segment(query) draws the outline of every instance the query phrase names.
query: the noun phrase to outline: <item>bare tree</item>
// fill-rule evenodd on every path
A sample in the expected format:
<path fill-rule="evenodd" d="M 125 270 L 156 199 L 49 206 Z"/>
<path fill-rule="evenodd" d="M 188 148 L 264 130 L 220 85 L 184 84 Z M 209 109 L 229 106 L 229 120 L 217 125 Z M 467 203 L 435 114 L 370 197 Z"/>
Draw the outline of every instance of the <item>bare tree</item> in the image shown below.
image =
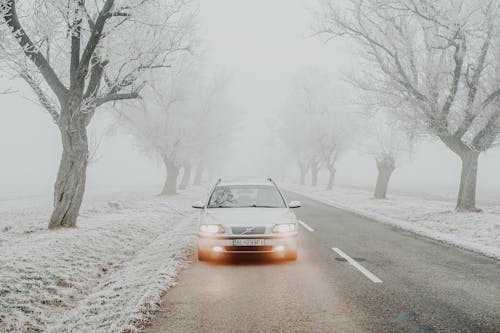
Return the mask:
<path fill-rule="evenodd" d="M 311 161 L 316 155 L 315 142 L 309 138 L 310 132 L 311 124 L 308 118 L 304 116 L 301 109 L 296 107 L 295 103 L 292 103 L 283 110 L 282 123 L 279 133 L 284 144 L 292 154 L 297 164 L 299 171 L 299 185 L 305 185 L 307 174 L 311 167 Z"/>
<path fill-rule="evenodd" d="M 354 109 L 345 103 L 339 97 L 327 103 L 329 112 L 325 111 L 321 116 L 319 128 L 324 128 L 319 137 L 319 151 L 321 162 L 327 170 L 329 174 L 326 190 L 333 190 L 336 173 L 336 164 L 341 155 L 353 145 L 353 134 L 357 126 L 354 120 Z M 335 87 L 337 94 L 332 94 L 333 96 L 337 95 L 341 88 Z"/>
<path fill-rule="evenodd" d="M 181 58 L 176 61 L 177 65 L 168 73 L 152 77 L 149 84 L 145 87 L 142 94 L 147 103 L 143 101 L 137 101 L 135 105 L 127 105 L 118 115 L 119 124 L 131 134 L 142 152 L 156 159 L 160 158 L 165 166 L 166 176 L 161 195 L 175 195 L 178 188 L 183 189 L 187 187 L 191 178 L 193 161 L 197 161 L 199 166 L 204 164 L 209 159 L 211 154 L 228 136 L 239 118 L 239 109 L 227 100 L 225 80 L 216 75 L 212 80 L 206 78 L 201 67 L 194 58 Z M 182 178 L 178 185 L 178 177 L 182 169 Z"/>
<path fill-rule="evenodd" d="M 183 190 L 187 188 L 187 187 L 190 183 L 191 178 L 192 174 L 192 170 L 191 161 L 188 160 L 184 162 L 183 167 L 183 172 L 181 181 L 179 185 L 179 189 Z"/>
<path fill-rule="evenodd" d="M 401 119 L 414 121 L 426 128 L 428 133 L 439 139 L 462 160 L 462 171 L 456 209 L 462 211 L 476 211 L 476 185 L 479 154 L 492 147 L 500 132 L 500 89 L 499 3 L 493 0 L 487 1 L 463 0 L 458 4 L 453 0 L 392 0 L 388 1 L 372 0 L 348 0 L 346 7 L 336 8 L 333 1 L 328 1 L 322 11 L 318 31 L 329 36 L 344 36 L 354 39 L 362 48 L 362 55 L 368 67 L 361 73 L 364 90 L 393 101 L 394 106 L 406 105 L 392 109 Z"/>
<path fill-rule="evenodd" d="M 384 153 L 381 157 L 376 159 L 377 168 L 378 172 L 377 180 L 374 192 L 374 199 L 386 199 L 388 187 L 391 176 L 393 172 L 396 168 L 396 163 L 394 158 L 392 154 Z"/>
<path fill-rule="evenodd" d="M 2 38 L 0 57 L 3 66 L 21 76 L 33 90 L 41 104 L 51 115 L 61 134 L 63 151 L 55 185 L 54 206 L 48 228 L 75 227 L 84 193 L 89 150 L 87 128 L 98 107 L 107 103 L 138 98 L 143 84 L 140 76 L 143 72 L 168 66 L 168 54 L 189 48 L 193 13 L 191 6 L 184 0 L 118 1 L 110 0 L 100 1 L 70 0 L 36 0 L 19 3 L 14 0 L 0 0 L 0 14 L 5 23 L 1 30 L 11 38 Z"/>
<path fill-rule="evenodd" d="M 339 155 L 347 146 L 350 139 L 348 128 L 353 124 L 348 114 L 350 107 L 346 104 L 345 93 L 341 87 L 334 85 L 330 76 L 314 68 L 307 68 L 297 73 L 293 81 L 290 93 L 281 117 L 282 121 L 281 136 L 283 141 L 293 154 L 297 161 L 300 173 L 299 184 L 304 185 L 307 172 L 311 170 L 311 186 L 317 186 L 320 169 L 325 165 L 330 173 L 327 188 L 332 189 L 335 173 L 335 164 Z"/>
<path fill-rule="evenodd" d="M 327 184 L 326 189 L 329 190 L 333 189 L 335 179 L 336 171 L 336 163 L 340 154 L 342 149 L 337 142 L 333 138 L 323 137 L 320 142 L 320 150 L 322 159 L 325 166 L 329 173 L 328 183 Z"/>
<path fill-rule="evenodd" d="M 201 185 L 201 184 L 203 180 L 204 168 L 203 161 L 200 160 L 196 165 L 195 170 L 193 185 L 197 186 Z"/>
<path fill-rule="evenodd" d="M 416 128 L 412 128 L 406 127 L 407 123 L 403 123 L 394 118 L 393 114 L 379 110 L 374 113 L 372 109 L 360 114 L 360 119 L 364 122 L 358 125 L 358 129 L 364 136 L 357 136 L 357 148 L 359 152 L 373 157 L 377 168 L 377 177 L 373 197 L 376 199 L 386 199 L 390 181 L 394 171 L 402 165 L 411 160 L 411 156 L 420 138 L 420 134 Z"/>
<path fill-rule="evenodd" d="M 202 80 L 204 82 L 199 87 L 193 98 L 196 105 L 199 111 L 199 115 L 194 123 L 193 133 L 195 133 L 197 143 L 192 148 L 192 153 L 189 157 L 189 162 L 191 166 L 190 174 L 195 165 L 193 184 L 197 186 L 201 184 L 206 166 L 209 161 L 216 158 L 214 154 L 224 150 L 224 145 L 221 146 L 222 143 L 230 141 L 234 133 L 238 132 L 241 116 L 245 113 L 238 106 L 233 104 L 227 94 L 227 90 L 230 81 L 226 74 L 218 72 Z M 189 183 L 189 179 L 185 180 Z"/>

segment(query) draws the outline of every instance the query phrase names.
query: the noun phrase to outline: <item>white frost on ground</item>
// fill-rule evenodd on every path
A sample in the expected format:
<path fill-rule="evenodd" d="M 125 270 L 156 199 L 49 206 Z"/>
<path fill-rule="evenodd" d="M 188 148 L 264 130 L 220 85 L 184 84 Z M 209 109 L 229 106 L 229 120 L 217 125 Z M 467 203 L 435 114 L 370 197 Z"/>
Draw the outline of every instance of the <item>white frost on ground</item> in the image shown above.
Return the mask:
<path fill-rule="evenodd" d="M 76 229 L 52 231 L 45 230 L 51 208 L 34 199 L 32 207 L 25 201 L 20 205 L 7 201 L 0 201 L 0 332 L 134 332 L 150 319 L 151 314 L 158 306 L 161 294 L 174 284 L 177 273 L 187 262 L 187 257 L 191 251 L 196 228 L 196 214 L 189 205 L 204 196 L 204 189 L 196 188 L 174 197 L 164 197 L 139 195 L 104 199 L 87 200 Z"/>
<path fill-rule="evenodd" d="M 418 234 L 454 245 L 459 247 L 477 252 L 500 260 L 500 205 L 481 205 L 483 213 L 460 213 L 454 211 L 454 202 L 427 199 L 404 195 L 390 195 L 386 200 L 377 200 L 372 198 L 372 193 L 367 190 L 337 186 L 332 191 L 326 191 L 320 187 L 316 188 L 309 186 L 287 185 L 287 189 L 304 195 L 342 209 L 347 210 L 380 222 L 387 223 Z"/>

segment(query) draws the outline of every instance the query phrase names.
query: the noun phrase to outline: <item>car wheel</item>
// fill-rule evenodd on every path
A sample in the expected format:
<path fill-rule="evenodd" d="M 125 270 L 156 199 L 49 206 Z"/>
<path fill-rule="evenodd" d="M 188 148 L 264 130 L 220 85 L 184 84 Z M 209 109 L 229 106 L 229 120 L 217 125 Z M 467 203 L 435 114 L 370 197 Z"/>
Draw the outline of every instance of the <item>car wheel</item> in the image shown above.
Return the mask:
<path fill-rule="evenodd" d="M 293 261 L 297 260 L 298 254 L 298 253 L 297 249 L 293 250 L 290 250 L 286 252 L 285 259 L 288 260 Z"/>
<path fill-rule="evenodd" d="M 209 260 L 208 254 L 204 251 L 202 251 L 199 247 L 197 252 L 198 256 L 198 260 L 201 261 L 205 261 Z"/>

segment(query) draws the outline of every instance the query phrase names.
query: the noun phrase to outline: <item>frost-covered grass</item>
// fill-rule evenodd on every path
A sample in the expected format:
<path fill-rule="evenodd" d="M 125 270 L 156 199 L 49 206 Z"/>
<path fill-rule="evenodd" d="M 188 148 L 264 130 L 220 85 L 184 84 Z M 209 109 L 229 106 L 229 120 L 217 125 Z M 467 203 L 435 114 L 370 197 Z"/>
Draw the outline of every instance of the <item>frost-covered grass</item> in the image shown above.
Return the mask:
<path fill-rule="evenodd" d="M 118 196 L 112 200 L 103 198 L 87 200 L 76 229 L 51 231 L 45 230 L 51 207 L 37 201 L 30 207 L 25 200 L 21 205 L 6 201 L 0 202 L 0 332 L 134 332 L 148 321 L 159 303 L 161 294 L 174 284 L 177 273 L 187 262 L 195 232 L 195 214 L 189 205 L 205 194 L 203 189 L 197 188 L 175 197 L 160 197 L 152 195 Z"/>
<path fill-rule="evenodd" d="M 450 200 L 438 200 L 406 195 L 389 195 L 387 200 L 373 200 L 371 191 L 355 188 L 336 186 L 332 191 L 326 191 L 323 186 L 315 188 L 310 186 L 287 185 L 286 188 L 340 208 L 345 209 L 381 222 L 390 224 L 421 235 L 448 243 L 495 258 L 500 259 L 500 205 L 481 205 L 483 213 L 461 213 L 454 211 L 455 203 Z"/>

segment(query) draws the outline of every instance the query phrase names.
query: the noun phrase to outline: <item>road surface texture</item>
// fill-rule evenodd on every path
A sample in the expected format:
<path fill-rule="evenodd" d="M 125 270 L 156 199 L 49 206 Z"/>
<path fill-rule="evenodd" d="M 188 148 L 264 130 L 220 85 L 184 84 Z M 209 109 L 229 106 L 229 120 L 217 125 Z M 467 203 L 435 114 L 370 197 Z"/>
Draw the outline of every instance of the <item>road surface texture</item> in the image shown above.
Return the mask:
<path fill-rule="evenodd" d="M 304 206 L 295 212 L 313 231 L 302 228 L 298 262 L 281 262 L 266 258 L 243 257 L 214 262 L 195 262 L 180 275 L 178 284 L 162 299 L 163 305 L 147 332 L 407 332 L 429 333 L 433 332 L 468 333 L 479 332 L 500 333 L 500 262 L 492 259 L 418 236 L 332 207 L 289 192 L 289 199 L 300 200 Z M 367 270 L 367 276 L 349 262 L 351 258 Z"/>

